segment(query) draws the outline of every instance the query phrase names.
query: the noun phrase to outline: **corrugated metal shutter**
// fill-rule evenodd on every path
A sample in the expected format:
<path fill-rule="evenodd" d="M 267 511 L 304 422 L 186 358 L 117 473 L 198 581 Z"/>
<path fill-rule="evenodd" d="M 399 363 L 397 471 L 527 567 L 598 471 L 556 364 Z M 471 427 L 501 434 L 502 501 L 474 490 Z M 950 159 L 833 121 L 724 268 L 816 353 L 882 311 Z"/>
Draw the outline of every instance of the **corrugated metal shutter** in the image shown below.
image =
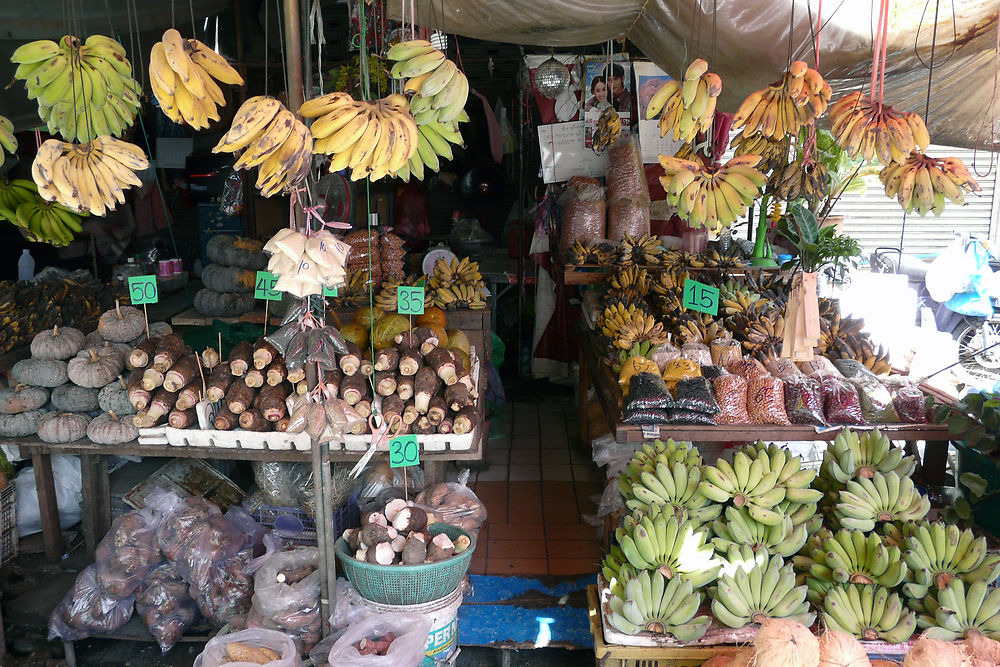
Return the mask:
<path fill-rule="evenodd" d="M 904 252 L 911 254 L 933 256 L 941 252 L 957 233 L 973 233 L 987 240 L 991 234 L 991 216 L 994 209 L 994 194 L 996 187 L 996 171 L 979 180 L 982 191 L 976 195 L 966 195 L 966 205 L 958 206 L 947 202 L 942 216 L 910 214 L 906 216 L 903 244 Z M 903 212 L 897 201 L 886 197 L 882 186 L 877 177 L 870 177 L 866 194 L 845 194 L 834 208 L 833 214 L 846 217 L 841 231 L 859 240 L 867 256 L 877 247 L 899 247 L 901 229 L 903 228 Z M 927 151 L 930 155 L 958 157 L 964 161 L 972 171 L 973 151 L 969 149 L 931 145 Z M 977 163 L 981 172 L 986 170 L 991 154 L 979 150 Z"/>

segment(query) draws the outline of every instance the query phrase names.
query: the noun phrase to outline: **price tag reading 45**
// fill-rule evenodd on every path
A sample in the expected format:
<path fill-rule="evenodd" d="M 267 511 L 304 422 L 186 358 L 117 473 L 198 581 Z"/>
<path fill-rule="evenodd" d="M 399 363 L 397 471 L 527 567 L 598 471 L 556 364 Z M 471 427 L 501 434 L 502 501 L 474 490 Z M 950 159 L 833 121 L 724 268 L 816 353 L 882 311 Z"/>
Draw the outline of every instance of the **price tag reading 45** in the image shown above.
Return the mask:
<path fill-rule="evenodd" d="M 271 273 L 266 271 L 257 271 L 254 292 L 254 298 L 257 299 L 280 301 L 282 297 L 281 293 L 274 288 L 278 278 Z"/>
<path fill-rule="evenodd" d="M 416 435 L 405 435 L 391 438 L 389 448 L 389 459 L 391 468 L 407 467 L 419 464 L 419 447 Z"/>
<path fill-rule="evenodd" d="M 424 286 L 401 286 L 397 286 L 397 313 L 404 315 L 420 315 L 424 313 Z"/>
<path fill-rule="evenodd" d="M 715 316 L 718 314 L 718 308 L 720 289 L 689 279 L 684 284 L 682 305 L 687 309 L 703 312 Z"/>
<path fill-rule="evenodd" d="M 153 304 L 158 303 L 158 290 L 156 277 L 152 275 L 129 277 L 128 282 L 130 296 L 132 305 Z"/>

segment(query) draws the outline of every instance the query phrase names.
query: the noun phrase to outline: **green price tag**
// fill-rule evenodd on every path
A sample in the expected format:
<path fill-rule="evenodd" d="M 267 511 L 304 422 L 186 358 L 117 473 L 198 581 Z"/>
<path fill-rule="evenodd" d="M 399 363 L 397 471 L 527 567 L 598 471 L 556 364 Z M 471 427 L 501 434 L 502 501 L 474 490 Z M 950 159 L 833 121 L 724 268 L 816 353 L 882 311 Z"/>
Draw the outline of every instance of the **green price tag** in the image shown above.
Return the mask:
<path fill-rule="evenodd" d="M 419 447 L 416 435 L 405 435 L 392 438 L 389 445 L 389 459 L 391 468 L 407 467 L 419 464 Z"/>
<path fill-rule="evenodd" d="M 687 279 L 684 284 L 682 305 L 688 309 L 703 312 L 715 316 L 718 314 L 718 306 L 720 293 L 719 289 L 693 280 Z"/>
<path fill-rule="evenodd" d="M 254 298 L 257 299 L 280 301 L 282 297 L 281 293 L 274 288 L 278 278 L 271 273 L 266 271 L 257 271 L 254 292 Z"/>
<path fill-rule="evenodd" d="M 325 297 L 338 297 L 338 288 L 335 287 L 333 288 L 324 287 L 322 290 L 322 295 Z"/>
<path fill-rule="evenodd" d="M 146 275 L 146 276 L 130 277 L 128 279 L 129 292 L 132 305 L 153 304 L 158 303 L 158 290 L 156 277 L 152 275 Z"/>
<path fill-rule="evenodd" d="M 401 286 L 397 286 L 397 313 L 404 315 L 420 315 L 424 313 L 424 287 L 420 286 Z"/>

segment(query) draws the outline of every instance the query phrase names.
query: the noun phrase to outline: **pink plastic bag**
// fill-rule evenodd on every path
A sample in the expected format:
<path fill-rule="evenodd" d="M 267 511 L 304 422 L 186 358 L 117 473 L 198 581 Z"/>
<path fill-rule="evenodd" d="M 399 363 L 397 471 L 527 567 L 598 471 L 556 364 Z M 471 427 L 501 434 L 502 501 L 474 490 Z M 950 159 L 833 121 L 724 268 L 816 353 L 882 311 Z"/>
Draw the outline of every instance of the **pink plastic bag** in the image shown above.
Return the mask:
<path fill-rule="evenodd" d="M 766 374 L 764 376 L 748 380 L 747 395 L 747 407 L 750 423 L 761 424 L 790 425 L 790 421 L 785 411 L 783 381 Z"/>
<path fill-rule="evenodd" d="M 226 652 L 226 644 L 237 642 L 260 648 L 267 648 L 279 654 L 280 659 L 266 663 L 267 667 L 300 667 L 301 661 L 298 652 L 291 638 L 280 632 L 266 629 L 250 629 L 212 638 L 206 645 L 204 650 L 195 660 L 194 667 L 258 667 L 259 663 L 229 661 Z"/>
<path fill-rule="evenodd" d="M 328 664 L 332 666 L 375 667 L 416 667 L 424 660 L 426 642 L 432 623 L 427 616 L 420 614 L 399 613 L 397 614 L 381 614 L 370 617 L 348 628 L 334 644 L 329 655 Z M 355 645 L 363 639 L 381 638 L 389 633 L 395 634 L 395 639 L 390 645 L 385 655 L 362 655 Z"/>
<path fill-rule="evenodd" d="M 723 372 L 713 383 L 713 389 L 715 397 L 720 409 L 720 413 L 715 418 L 717 424 L 749 424 L 749 417 L 747 411 L 747 382 L 742 376 Z"/>

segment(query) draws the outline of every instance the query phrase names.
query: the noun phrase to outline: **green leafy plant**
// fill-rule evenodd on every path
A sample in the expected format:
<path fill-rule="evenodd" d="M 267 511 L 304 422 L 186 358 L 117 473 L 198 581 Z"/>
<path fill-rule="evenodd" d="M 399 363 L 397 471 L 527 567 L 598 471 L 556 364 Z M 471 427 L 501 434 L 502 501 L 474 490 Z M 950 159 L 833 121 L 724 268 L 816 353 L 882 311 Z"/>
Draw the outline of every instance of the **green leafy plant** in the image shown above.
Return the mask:
<path fill-rule="evenodd" d="M 798 256 L 785 263 L 782 268 L 787 270 L 801 268 L 804 272 L 812 273 L 832 264 L 837 272 L 855 263 L 855 258 L 861 254 L 860 246 L 852 237 L 837 234 L 833 226 L 820 228 L 815 214 L 800 203 L 792 203 L 789 208 L 789 215 L 784 216 L 778 224 L 777 232 L 796 247 Z"/>
<path fill-rule="evenodd" d="M 835 140 L 831 132 L 827 130 L 817 130 L 814 159 L 825 166 L 828 175 L 827 194 L 825 198 L 816 201 L 810 208 L 815 214 L 818 220 L 823 221 L 830 215 L 833 207 L 842 195 L 848 193 L 864 194 L 867 189 L 866 177 L 877 174 L 882 165 L 871 163 L 866 164 L 861 158 L 851 158 L 847 153 Z M 807 128 L 803 128 L 799 134 L 796 146 L 796 152 L 801 154 L 805 146 Z"/>
<path fill-rule="evenodd" d="M 1000 396 L 980 393 L 969 393 L 962 399 L 952 404 L 934 403 L 932 413 L 935 423 L 947 425 L 949 434 L 953 439 L 962 441 L 971 449 L 995 459 L 1000 453 L 997 436 L 1000 431 Z M 974 473 L 965 472 L 958 475 L 957 486 L 962 493 L 945 512 L 945 520 L 974 524 L 974 514 L 977 508 L 1000 495 L 1000 489 L 988 490 L 987 480 Z"/>

